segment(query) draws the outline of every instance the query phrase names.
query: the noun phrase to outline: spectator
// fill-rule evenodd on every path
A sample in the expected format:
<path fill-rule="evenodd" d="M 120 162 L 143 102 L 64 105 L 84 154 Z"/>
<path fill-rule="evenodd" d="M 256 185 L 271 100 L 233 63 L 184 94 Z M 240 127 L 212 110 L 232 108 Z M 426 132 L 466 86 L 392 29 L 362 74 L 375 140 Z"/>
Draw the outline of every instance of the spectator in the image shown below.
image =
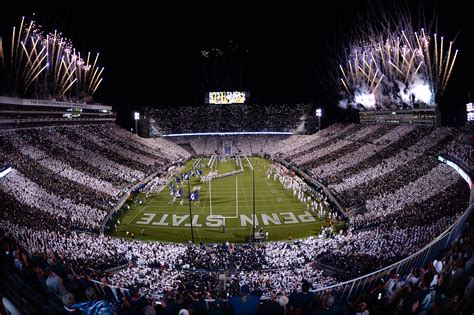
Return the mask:
<path fill-rule="evenodd" d="M 108 315 L 112 315 L 117 314 L 115 307 L 109 301 L 103 300 L 99 300 L 94 289 L 92 288 L 87 288 L 86 292 L 86 296 L 88 300 L 87 302 L 79 303 L 75 304 L 70 307 L 73 309 L 77 309 L 83 312 L 84 315 L 91 315 L 95 314 Z"/>
<path fill-rule="evenodd" d="M 248 285 L 243 285 L 240 290 L 241 296 L 234 296 L 229 299 L 229 303 L 235 315 L 236 314 L 242 314 L 257 315 L 259 302 L 260 301 L 259 297 L 252 294 L 250 294 L 250 289 Z"/>

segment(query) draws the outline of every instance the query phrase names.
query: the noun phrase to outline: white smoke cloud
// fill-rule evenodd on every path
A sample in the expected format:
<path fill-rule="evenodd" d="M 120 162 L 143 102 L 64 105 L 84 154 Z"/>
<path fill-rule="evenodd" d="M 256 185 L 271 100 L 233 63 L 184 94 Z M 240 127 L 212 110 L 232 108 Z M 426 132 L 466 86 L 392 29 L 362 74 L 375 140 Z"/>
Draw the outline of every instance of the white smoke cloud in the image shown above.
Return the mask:
<path fill-rule="evenodd" d="M 415 102 L 420 102 L 429 106 L 433 106 L 434 105 L 433 98 L 433 94 L 431 89 L 429 83 L 417 76 L 413 82 L 409 87 L 409 91 L 415 96 Z"/>
<path fill-rule="evenodd" d="M 403 82 L 397 80 L 396 82 L 398 86 L 399 90 L 399 91 L 397 94 L 401 101 L 406 104 L 412 106 L 411 104 L 410 95 L 406 86 Z"/>
<path fill-rule="evenodd" d="M 347 109 L 349 106 L 355 109 L 372 110 L 376 110 L 376 99 L 374 94 L 369 93 L 364 89 L 357 89 L 354 94 L 354 98 L 344 98 L 339 101 L 338 106 L 343 109 Z"/>
<path fill-rule="evenodd" d="M 421 104 L 429 106 L 434 106 L 434 100 L 433 93 L 428 82 L 421 77 L 422 76 L 417 75 L 411 84 L 407 86 L 401 81 L 396 81 L 399 89 L 398 95 L 404 104 L 412 108 L 415 103 Z"/>
<path fill-rule="evenodd" d="M 343 109 L 347 109 L 349 104 L 348 99 L 343 99 L 339 101 L 338 106 Z"/>
<path fill-rule="evenodd" d="M 355 92 L 354 99 L 356 104 L 360 104 L 364 106 L 365 109 L 370 110 L 376 109 L 376 104 L 375 95 L 373 94 L 369 94 L 367 91 L 363 90 L 358 90 Z"/>

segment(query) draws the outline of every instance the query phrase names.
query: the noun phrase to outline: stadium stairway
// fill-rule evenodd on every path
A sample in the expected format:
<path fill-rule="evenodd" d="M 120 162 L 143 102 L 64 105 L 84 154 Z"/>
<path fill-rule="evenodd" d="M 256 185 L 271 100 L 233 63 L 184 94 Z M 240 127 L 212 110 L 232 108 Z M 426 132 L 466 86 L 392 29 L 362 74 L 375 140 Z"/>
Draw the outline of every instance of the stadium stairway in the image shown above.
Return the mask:
<path fill-rule="evenodd" d="M 197 154 L 193 147 L 192 147 L 190 143 L 182 143 L 178 144 L 178 145 L 188 152 L 193 156 L 197 156 Z"/>
<path fill-rule="evenodd" d="M 356 215 L 362 214 L 366 212 L 367 210 L 365 202 L 354 206 L 349 207 L 346 211 L 346 215 L 350 218 Z"/>

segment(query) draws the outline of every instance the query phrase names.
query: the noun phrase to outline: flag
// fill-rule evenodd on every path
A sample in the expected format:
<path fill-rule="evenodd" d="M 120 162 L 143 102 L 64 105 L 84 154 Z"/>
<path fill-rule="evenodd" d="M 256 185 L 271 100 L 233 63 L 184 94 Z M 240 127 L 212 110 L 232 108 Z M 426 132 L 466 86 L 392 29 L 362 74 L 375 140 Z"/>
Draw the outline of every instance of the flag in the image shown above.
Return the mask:
<path fill-rule="evenodd" d="M 179 198 L 181 198 L 183 196 L 183 192 L 182 187 L 181 188 L 180 187 L 178 191 L 177 191 L 175 196 Z"/>
<path fill-rule="evenodd" d="M 199 199 L 199 191 L 197 190 L 193 191 L 189 196 L 189 200 L 191 201 L 195 201 Z"/>

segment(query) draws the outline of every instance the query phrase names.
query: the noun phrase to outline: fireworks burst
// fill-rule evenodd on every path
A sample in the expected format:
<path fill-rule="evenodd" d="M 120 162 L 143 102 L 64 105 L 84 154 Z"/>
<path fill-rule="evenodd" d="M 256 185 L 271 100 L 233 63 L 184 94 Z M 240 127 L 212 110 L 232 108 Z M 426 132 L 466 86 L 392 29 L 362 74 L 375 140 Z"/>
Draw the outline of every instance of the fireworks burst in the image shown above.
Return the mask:
<path fill-rule="evenodd" d="M 430 37 L 423 28 L 418 32 L 413 30 L 405 21 L 403 26 L 398 26 L 395 31 L 390 31 L 388 26 L 382 32 L 369 31 L 351 44 L 339 67 L 338 85 L 342 91 L 344 98 L 339 105 L 344 108 L 350 106 L 360 109 L 380 109 L 409 108 L 417 105 L 435 107 L 438 96 L 443 94 L 451 75 L 458 54 L 458 50 L 453 51 L 452 42 L 446 43 L 443 37 L 438 38 L 437 33 Z"/>
<path fill-rule="evenodd" d="M 0 40 L 0 61 L 7 71 L 13 94 L 22 96 L 33 95 L 40 98 L 45 98 L 81 100 L 94 94 L 102 81 L 102 73 L 104 69 L 97 66 L 97 62 L 99 54 L 97 53 L 92 64 L 90 52 L 85 60 L 81 57 L 81 53 L 74 48 L 70 40 L 66 38 L 59 32 L 45 34 L 41 28 L 33 20 L 28 22 L 23 17 L 18 28 L 13 27 L 10 49 L 9 62 L 5 60 L 3 45 Z"/>

